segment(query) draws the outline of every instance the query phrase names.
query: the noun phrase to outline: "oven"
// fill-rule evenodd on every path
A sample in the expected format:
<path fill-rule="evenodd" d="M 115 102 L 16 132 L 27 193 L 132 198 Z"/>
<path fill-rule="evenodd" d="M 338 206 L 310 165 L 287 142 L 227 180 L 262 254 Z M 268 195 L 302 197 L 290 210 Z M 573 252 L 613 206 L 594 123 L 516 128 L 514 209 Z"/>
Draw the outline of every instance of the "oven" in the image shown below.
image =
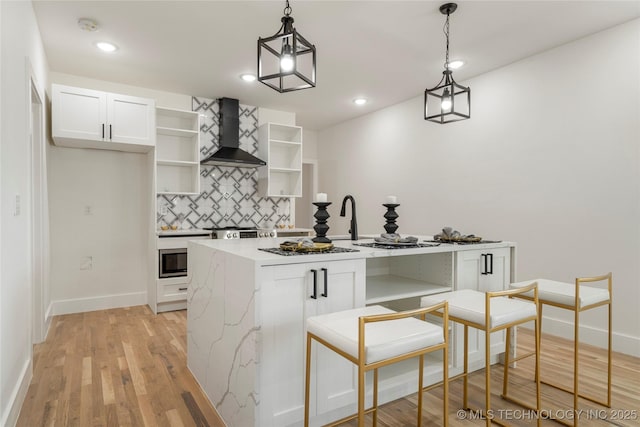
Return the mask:
<path fill-rule="evenodd" d="M 172 249 L 159 249 L 159 278 L 166 278 L 187 276 L 187 248 L 176 248 Z"/>

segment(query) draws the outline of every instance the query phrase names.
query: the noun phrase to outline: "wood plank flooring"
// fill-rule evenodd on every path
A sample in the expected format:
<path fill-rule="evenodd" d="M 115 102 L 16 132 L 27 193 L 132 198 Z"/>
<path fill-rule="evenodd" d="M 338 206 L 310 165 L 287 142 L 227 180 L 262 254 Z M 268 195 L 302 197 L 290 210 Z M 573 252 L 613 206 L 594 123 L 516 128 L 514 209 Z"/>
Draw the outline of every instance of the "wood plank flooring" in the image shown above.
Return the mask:
<path fill-rule="evenodd" d="M 199 426 L 222 427 L 223 423 L 186 367 L 186 310 L 154 315 L 147 306 L 133 307 L 59 316 L 54 317 L 46 342 L 36 346 L 34 352 L 34 375 L 18 421 L 19 427 L 52 426 Z M 640 426 L 640 359 L 614 353 L 612 410 L 581 399 L 581 408 L 587 411 L 580 419 L 580 426 Z M 543 335 L 542 378 L 572 385 L 571 365 L 572 342 Z M 581 350 L 581 388 L 592 395 L 605 396 L 606 351 L 584 345 Z M 515 426 L 535 425 L 534 421 L 525 418 L 520 408 L 501 399 L 502 365 L 496 365 L 492 370 L 492 403 L 496 416 Z M 382 427 L 415 426 L 416 394 L 381 407 L 378 425 Z M 510 389 L 514 396 L 529 401 L 534 397 L 533 358 L 522 360 L 511 374 Z M 439 388 L 424 394 L 424 426 L 442 426 L 442 393 Z M 451 426 L 484 425 L 484 421 L 464 419 L 457 415 L 461 404 L 462 381 L 451 382 L 449 417 Z M 543 385 L 542 401 L 544 410 L 555 411 L 571 408 L 572 396 Z M 479 408 L 484 405 L 484 371 L 479 371 L 470 377 L 469 393 L 471 405 Z M 526 351 L 533 347 L 532 335 L 522 328 L 519 334 L 519 349 Z M 544 419 L 542 426 L 557 424 Z"/>

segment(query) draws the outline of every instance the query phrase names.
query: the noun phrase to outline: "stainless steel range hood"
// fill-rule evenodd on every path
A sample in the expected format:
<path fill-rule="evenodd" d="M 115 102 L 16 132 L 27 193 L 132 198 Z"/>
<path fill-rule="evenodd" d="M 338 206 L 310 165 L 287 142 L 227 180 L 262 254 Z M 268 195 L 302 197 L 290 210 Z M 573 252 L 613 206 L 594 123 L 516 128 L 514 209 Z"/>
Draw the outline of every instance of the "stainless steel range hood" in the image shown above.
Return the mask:
<path fill-rule="evenodd" d="M 239 148 L 239 103 L 238 99 L 222 98 L 219 101 L 220 118 L 219 137 L 220 148 L 215 152 L 201 161 L 201 165 L 211 165 L 241 167 L 256 167 L 266 165 L 266 162 L 258 158 Z"/>

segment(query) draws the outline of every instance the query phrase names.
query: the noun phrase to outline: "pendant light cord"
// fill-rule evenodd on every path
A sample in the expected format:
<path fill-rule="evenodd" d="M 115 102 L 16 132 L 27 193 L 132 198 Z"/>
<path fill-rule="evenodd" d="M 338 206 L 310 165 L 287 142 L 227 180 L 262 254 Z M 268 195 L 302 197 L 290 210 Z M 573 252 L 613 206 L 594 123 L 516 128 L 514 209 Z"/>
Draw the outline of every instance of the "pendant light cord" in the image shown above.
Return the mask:
<path fill-rule="evenodd" d="M 448 13 L 447 12 L 447 16 L 443 29 L 443 31 L 446 37 L 446 53 L 444 66 L 445 70 L 449 70 L 449 18 L 450 14 Z M 287 4 L 288 4 L 288 0 L 287 0 Z"/>

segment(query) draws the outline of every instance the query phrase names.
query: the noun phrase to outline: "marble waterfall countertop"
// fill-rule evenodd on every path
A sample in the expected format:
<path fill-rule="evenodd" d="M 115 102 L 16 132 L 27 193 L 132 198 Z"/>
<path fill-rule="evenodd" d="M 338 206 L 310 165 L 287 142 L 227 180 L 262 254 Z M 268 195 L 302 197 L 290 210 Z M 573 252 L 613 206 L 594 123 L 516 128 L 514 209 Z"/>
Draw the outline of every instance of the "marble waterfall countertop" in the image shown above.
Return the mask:
<path fill-rule="evenodd" d="M 374 243 L 373 236 L 364 236 L 357 241 L 337 239 L 333 241 L 334 246 L 344 248 L 356 250 L 357 252 L 307 254 L 298 256 L 284 256 L 258 250 L 262 248 L 278 248 L 279 244 L 287 240 L 294 240 L 292 238 L 254 239 L 220 240 L 199 240 L 192 243 L 205 246 L 214 250 L 228 253 L 243 258 L 255 261 L 260 266 L 311 262 L 320 262 L 347 259 L 358 259 L 378 257 L 400 256 L 435 253 L 463 251 L 467 250 L 488 249 L 504 247 L 514 247 L 516 243 L 505 241 L 493 243 L 458 244 L 442 243 L 438 246 L 390 249 L 365 247 L 357 245 L 363 243 Z M 417 236 L 420 243 L 427 243 L 432 240 L 433 236 Z"/>

